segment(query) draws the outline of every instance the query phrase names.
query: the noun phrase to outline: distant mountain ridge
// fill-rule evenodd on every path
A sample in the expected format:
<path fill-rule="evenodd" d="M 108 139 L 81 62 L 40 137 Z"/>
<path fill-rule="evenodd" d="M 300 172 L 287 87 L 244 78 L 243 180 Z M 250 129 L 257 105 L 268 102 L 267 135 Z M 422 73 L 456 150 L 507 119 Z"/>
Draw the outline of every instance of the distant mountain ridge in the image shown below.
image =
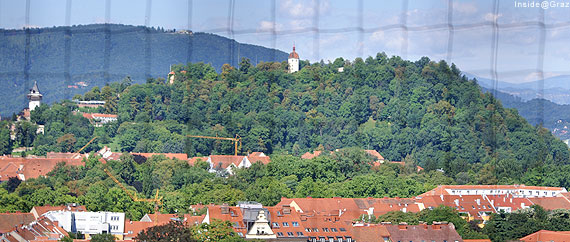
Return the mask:
<path fill-rule="evenodd" d="M 276 61 L 280 62 L 287 59 L 287 53 L 278 50 L 247 44 L 242 44 L 230 39 L 212 34 L 187 31 L 166 31 L 160 28 L 112 24 L 94 24 L 66 27 L 42 28 L 18 30 L 0 30 L 0 86 L 4 87 L 0 91 L 3 103 L 0 107 L 0 115 L 5 116 L 18 111 L 27 106 L 26 94 L 36 79 L 44 96 L 44 101 L 51 103 L 63 99 L 70 99 L 76 94 L 85 92 L 95 86 L 101 86 L 108 82 L 118 81 L 129 75 L 135 82 L 142 82 L 148 77 L 166 77 L 170 65 L 191 62 L 199 62 L 210 63 L 219 72 L 223 64 L 228 63 L 236 66 L 242 57 L 249 58 L 254 65 L 259 62 Z M 66 74 L 68 72 L 70 80 L 66 82 Z"/>
<path fill-rule="evenodd" d="M 558 104 L 570 104 L 570 75 L 563 75 L 547 78 L 530 82 L 518 83 L 500 82 L 502 81 L 496 82 L 491 79 L 481 77 L 468 73 L 462 73 L 471 79 L 476 78 L 480 86 L 490 89 L 495 89 L 504 93 L 510 94 L 521 98 L 522 100 L 527 101 L 538 98 L 542 98 Z"/>

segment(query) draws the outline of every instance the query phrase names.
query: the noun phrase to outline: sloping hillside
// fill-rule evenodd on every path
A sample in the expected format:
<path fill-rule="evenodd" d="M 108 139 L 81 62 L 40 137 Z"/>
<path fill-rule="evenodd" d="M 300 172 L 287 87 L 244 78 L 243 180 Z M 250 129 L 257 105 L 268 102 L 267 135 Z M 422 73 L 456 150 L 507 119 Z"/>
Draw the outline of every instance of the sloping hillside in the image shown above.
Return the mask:
<path fill-rule="evenodd" d="M 101 86 L 108 82 L 118 81 L 130 75 L 134 82 L 143 82 L 148 77 L 165 77 L 169 70 L 170 65 L 191 62 L 202 62 L 209 63 L 219 71 L 224 63 L 236 65 L 241 57 L 249 58 L 254 63 L 264 61 L 284 61 L 288 57 L 285 52 L 254 45 L 242 44 L 230 39 L 208 33 L 176 32 L 138 26 L 96 24 L 92 25 L 18 30 L 0 30 L 0 87 L 0 94 L 3 103 L 0 107 L 0 114 L 4 116 L 21 110 L 27 103 L 25 95 L 32 85 L 34 80 L 38 81 L 41 91 L 45 94 L 43 99 L 49 103 L 63 99 L 71 99 L 76 93 L 83 93 L 95 86 Z M 75 84 L 84 81 L 88 87 Z M 67 71 L 70 79 L 66 81 Z"/>

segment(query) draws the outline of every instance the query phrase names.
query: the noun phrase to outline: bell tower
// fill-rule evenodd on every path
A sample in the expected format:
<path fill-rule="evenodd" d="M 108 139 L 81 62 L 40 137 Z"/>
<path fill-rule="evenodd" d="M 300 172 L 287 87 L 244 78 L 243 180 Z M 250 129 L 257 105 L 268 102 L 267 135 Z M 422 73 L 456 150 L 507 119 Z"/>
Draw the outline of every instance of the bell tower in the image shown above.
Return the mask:
<path fill-rule="evenodd" d="M 293 50 L 290 54 L 288 59 L 289 73 L 293 73 L 299 71 L 299 56 L 295 50 L 295 45 L 293 45 Z"/>
<path fill-rule="evenodd" d="M 32 111 L 37 107 L 40 106 L 42 98 L 43 95 L 41 94 L 37 85 L 37 80 L 36 82 L 35 80 L 34 85 L 30 91 L 28 95 L 27 93 L 27 97 L 29 100 L 29 110 Z"/>

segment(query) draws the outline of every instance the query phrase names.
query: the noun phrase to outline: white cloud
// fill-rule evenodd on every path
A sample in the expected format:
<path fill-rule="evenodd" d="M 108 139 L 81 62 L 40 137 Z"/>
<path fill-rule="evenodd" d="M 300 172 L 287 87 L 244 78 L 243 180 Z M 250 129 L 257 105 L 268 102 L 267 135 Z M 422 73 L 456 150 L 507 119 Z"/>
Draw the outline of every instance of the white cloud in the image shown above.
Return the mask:
<path fill-rule="evenodd" d="M 453 4 L 453 9 L 460 13 L 465 14 L 473 14 L 477 12 L 478 10 L 477 6 L 474 3 L 470 2 L 462 2 L 454 1 Z"/>
<path fill-rule="evenodd" d="M 284 12 L 293 17 L 300 18 L 304 18 L 313 17 L 316 11 L 316 4 L 319 3 L 318 9 L 320 14 L 328 12 L 330 5 L 329 0 L 317 1 L 314 0 L 310 1 L 304 1 L 286 0 L 282 2 L 281 7 L 284 11 Z"/>
<path fill-rule="evenodd" d="M 282 24 L 278 23 L 275 23 L 275 26 L 274 25 L 274 22 L 270 21 L 261 21 L 257 29 L 258 32 L 269 32 L 273 31 L 273 28 L 275 27 L 275 32 L 282 29 Z"/>
<path fill-rule="evenodd" d="M 498 14 L 488 13 L 483 17 L 485 21 L 489 21 L 494 22 L 498 20 L 498 18 L 502 17 L 504 15 L 500 13 Z"/>
<path fill-rule="evenodd" d="M 534 72 L 530 73 L 524 77 L 524 82 L 536 81 L 541 79 L 540 73 L 538 72 Z M 550 72 L 543 72 L 543 77 L 544 79 L 552 77 L 558 76 L 561 75 L 556 73 Z"/>
<path fill-rule="evenodd" d="M 373 41 L 380 41 L 384 40 L 384 31 L 380 30 L 376 30 L 378 31 L 373 32 L 370 38 Z"/>

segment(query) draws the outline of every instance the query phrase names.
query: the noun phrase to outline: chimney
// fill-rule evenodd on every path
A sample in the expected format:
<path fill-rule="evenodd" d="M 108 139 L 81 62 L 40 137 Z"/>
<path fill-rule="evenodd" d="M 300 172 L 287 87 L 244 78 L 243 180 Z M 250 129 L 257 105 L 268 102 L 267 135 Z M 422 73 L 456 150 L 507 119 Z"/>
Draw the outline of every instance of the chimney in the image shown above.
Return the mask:
<path fill-rule="evenodd" d="M 224 214 L 229 214 L 229 205 L 227 203 L 223 203 L 221 206 L 221 213 Z"/>
<path fill-rule="evenodd" d="M 283 214 L 289 214 L 291 213 L 291 209 L 290 205 L 284 205 L 282 206 Z"/>

